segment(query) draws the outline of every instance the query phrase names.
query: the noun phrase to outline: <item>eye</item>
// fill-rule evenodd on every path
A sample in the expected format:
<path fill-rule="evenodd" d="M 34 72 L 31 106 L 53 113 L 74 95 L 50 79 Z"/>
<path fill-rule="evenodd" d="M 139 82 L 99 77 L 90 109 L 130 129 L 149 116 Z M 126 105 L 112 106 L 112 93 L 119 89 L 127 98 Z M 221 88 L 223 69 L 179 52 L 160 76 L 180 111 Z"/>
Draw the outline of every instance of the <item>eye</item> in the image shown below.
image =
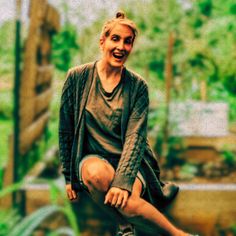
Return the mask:
<path fill-rule="evenodd" d="M 132 38 L 128 38 L 126 39 L 125 40 L 125 44 L 132 44 Z"/>
<path fill-rule="evenodd" d="M 115 42 L 117 42 L 119 39 L 119 37 L 117 36 L 112 36 L 111 40 Z"/>

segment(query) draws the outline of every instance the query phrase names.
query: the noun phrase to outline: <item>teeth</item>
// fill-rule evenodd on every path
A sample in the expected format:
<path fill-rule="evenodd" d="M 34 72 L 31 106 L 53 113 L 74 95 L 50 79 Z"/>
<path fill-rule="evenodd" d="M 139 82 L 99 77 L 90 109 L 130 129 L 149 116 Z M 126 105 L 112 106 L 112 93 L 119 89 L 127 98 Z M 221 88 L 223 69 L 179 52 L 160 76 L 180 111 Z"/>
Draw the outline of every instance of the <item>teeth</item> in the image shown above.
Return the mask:
<path fill-rule="evenodd" d="M 112 55 L 117 58 L 122 58 L 124 55 L 125 54 L 115 53 Z"/>

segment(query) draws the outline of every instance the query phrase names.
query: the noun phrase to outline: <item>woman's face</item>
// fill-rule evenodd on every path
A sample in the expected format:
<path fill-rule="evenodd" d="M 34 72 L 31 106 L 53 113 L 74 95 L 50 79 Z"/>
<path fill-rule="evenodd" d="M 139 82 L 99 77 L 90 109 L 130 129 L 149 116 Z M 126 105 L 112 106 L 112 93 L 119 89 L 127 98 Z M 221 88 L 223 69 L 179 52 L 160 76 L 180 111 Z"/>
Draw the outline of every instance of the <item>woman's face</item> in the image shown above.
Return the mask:
<path fill-rule="evenodd" d="M 120 24 L 117 24 L 111 31 L 109 36 L 107 37 L 104 36 L 100 41 L 100 46 L 102 50 L 103 53 L 102 58 L 106 63 L 112 67 L 122 67 L 129 55 L 132 50 L 133 46 L 134 35 L 132 31 L 128 26 Z"/>

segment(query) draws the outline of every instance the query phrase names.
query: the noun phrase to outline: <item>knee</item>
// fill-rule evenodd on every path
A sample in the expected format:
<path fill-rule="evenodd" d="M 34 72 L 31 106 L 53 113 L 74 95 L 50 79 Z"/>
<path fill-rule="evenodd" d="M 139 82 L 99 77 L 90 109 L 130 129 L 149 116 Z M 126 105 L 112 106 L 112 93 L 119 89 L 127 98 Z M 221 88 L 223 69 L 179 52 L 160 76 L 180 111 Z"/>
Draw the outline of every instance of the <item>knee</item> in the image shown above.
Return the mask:
<path fill-rule="evenodd" d="M 91 190 L 97 190 L 101 192 L 106 192 L 109 188 L 110 184 L 113 179 L 114 175 L 113 171 L 108 167 L 106 163 L 103 163 L 103 161 L 97 161 L 99 162 L 94 162 L 84 163 L 82 170 L 82 175 L 83 181 L 90 191 Z"/>

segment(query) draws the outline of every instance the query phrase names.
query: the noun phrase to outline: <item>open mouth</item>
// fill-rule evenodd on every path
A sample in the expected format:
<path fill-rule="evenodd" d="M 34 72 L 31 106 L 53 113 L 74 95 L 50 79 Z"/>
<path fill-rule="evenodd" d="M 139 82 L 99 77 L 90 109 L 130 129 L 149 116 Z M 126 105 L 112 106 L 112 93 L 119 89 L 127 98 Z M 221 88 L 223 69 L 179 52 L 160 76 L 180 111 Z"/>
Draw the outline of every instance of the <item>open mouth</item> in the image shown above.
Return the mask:
<path fill-rule="evenodd" d="M 125 55 L 124 53 L 113 53 L 113 57 L 115 57 L 117 59 L 123 59 Z"/>

